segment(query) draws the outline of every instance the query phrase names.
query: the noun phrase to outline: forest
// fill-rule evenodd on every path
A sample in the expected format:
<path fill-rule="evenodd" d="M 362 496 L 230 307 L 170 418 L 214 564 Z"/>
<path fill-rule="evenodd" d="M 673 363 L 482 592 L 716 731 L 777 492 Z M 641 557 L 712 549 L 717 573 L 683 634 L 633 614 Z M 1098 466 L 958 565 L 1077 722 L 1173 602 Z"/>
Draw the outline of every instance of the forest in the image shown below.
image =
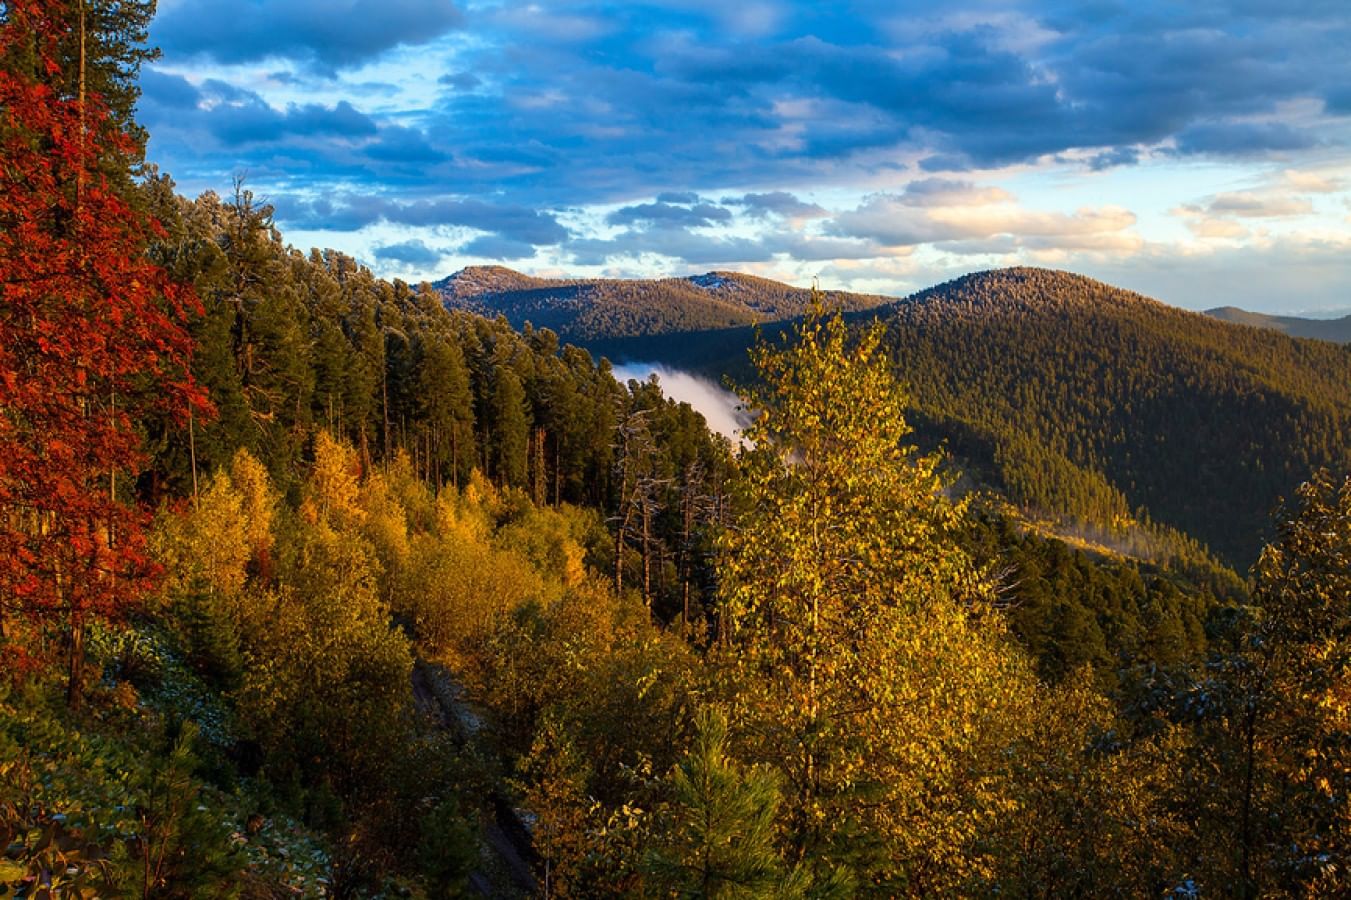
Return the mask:
<path fill-rule="evenodd" d="M 0 22 L 0 632 L 0 894 L 18 897 L 687 897 L 1340 895 L 1351 864 L 1351 487 L 1344 442 L 1282 464 L 1303 468 L 1282 507 L 1248 539 L 1265 544 L 1243 580 L 1179 535 L 1177 553 L 1148 555 L 1078 548 L 1039 529 L 1019 507 L 968 484 L 960 455 L 925 438 L 915 396 L 946 412 L 963 408 L 956 387 L 921 380 L 893 326 L 808 292 L 783 338 L 755 341 L 738 392 L 755 419 L 736 448 L 652 381 L 617 382 L 608 363 L 547 329 L 448 307 L 434 286 L 382 280 L 341 252 L 292 249 L 246 182 L 190 200 L 148 162 L 133 110 L 150 6 L 11 0 Z M 1064 398 L 1084 446 L 1040 436 L 1064 458 L 1110 458 L 1114 393 L 1103 387 L 1094 406 Z M 1341 423 L 1336 399 L 1290 414 Z M 958 346 L 978 381 L 983 358 L 955 336 L 930 352 Z M 1001 406 L 968 414 L 997 435 Z M 1230 378 L 1218 357 L 1202 377 Z M 1330 398 L 1334 383 L 1300 388 Z"/>

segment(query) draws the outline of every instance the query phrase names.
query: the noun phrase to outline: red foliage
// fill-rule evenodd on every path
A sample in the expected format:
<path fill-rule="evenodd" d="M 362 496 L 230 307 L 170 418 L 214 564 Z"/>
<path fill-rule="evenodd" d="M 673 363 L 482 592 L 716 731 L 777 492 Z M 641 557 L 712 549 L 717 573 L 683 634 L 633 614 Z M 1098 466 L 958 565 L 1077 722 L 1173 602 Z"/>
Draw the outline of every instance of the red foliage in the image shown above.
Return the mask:
<path fill-rule="evenodd" d="M 85 620 L 118 615 L 146 589 L 155 572 L 145 553 L 145 512 L 112 496 L 111 479 L 135 472 L 143 460 L 135 421 L 155 409 L 185 416 L 189 403 L 207 408 L 205 397 L 187 372 L 192 343 L 182 323 L 199 305 L 190 288 L 176 284 L 143 256 L 145 234 L 159 226 L 131 208 L 98 172 L 99 161 L 128 148 L 128 138 L 112 124 L 95 96 L 84 101 L 61 94 L 56 43 L 67 28 L 70 4 L 48 0 L 11 0 L 0 34 L 0 57 L 36 49 L 39 70 L 52 80 L 0 69 L 0 617 L 8 605 L 24 616 L 67 629 L 76 652 Z"/>

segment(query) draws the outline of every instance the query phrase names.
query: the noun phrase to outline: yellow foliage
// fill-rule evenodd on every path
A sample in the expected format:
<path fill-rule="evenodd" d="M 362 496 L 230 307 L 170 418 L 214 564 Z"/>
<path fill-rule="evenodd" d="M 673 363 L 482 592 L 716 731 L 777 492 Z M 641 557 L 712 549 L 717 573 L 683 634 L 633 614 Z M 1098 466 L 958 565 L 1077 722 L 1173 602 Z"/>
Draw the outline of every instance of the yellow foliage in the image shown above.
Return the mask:
<path fill-rule="evenodd" d="M 308 493 L 321 515 L 343 523 L 362 523 L 365 515 L 359 504 L 360 460 L 355 450 L 335 439 L 324 430 L 316 434 L 314 450 L 315 461 L 308 484 Z"/>
<path fill-rule="evenodd" d="M 252 553 L 258 554 L 270 551 L 273 545 L 272 527 L 278 499 L 265 467 L 245 449 L 241 448 L 232 461 L 230 469 L 230 478 L 239 496 L 241 509 L 244 519 L 244 537 Z"/>
<path fill-rule="evenodd" d="M 218 595 L 235 596 L 243 589 L 247 564 L 251 554 L 249 523 L 239 492 L 235 488 L 229 473 L 222 469 L 214 475 L 201 493 L 197 506 L 179 515 L 164 511 L 158 521 L 152 545 L 157 556 L 167 569 L 166 589 L 172 594 L 199 588 Z"/>
<path fill-rule="evenodd" d="M 1008 646 L 996 615 L 976 616 L 987 587 L 981 570 L 951 537 L 964 509 L 946 497 L 937 456 L 920 456 L 908 442 L 903 399 L 882 349 L 880 326 L 852 342 L 841 316 L 825 319 L 818 310 L 799 327 L 788 350 L 759 347 L 754 356 L 765 382 L 745 399 L 760 415 L 747 433 L 757 448 L 743 457 L 746 481 L 743 515 L 722 536 L 720 573 L 727 640 L 721 652 L 739 687 L 735 703 L 748 758 L 777 766 L 785 777 L 784 827 L 798 850 L 829 866 L 861 852 L 848 837 L 862 827 L 872 840 L 867 857 L 851 861 L 864 879 L 889 892 L 945 894 L 989 871 L 990 860 L 973 850 L 980 832 L 1009 808 L 1000 783 L 1004 750 L 1016 739 L 1036 683 L 1025 660 Z"/>

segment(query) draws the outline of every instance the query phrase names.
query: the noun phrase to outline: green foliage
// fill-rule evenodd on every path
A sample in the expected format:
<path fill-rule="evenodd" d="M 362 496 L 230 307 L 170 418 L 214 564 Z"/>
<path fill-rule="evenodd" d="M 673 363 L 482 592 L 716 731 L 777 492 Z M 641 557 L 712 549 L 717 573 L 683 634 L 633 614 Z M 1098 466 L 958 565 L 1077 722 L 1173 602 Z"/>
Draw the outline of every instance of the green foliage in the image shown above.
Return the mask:
<path fill-rule="evenodd" d="M 458 802 L 452 797 L 438 803 L 420 822 L 422 835 L 417 851 L 418 861 L 429 882 L 430 896 L 438 899 L 465 896 L 468 876 L 479 861 L 476 828 L 462 813 Z"/>
<path fill-rule="evenodd" d="M 670 774 L 672 807 L 662 825 L 657 845 L 649 854 L 645 865 L 653 878 L 653 888 L 668 896 L 695 898 L 784 897 L 801 896 L 803 886 L 785 875 L 785 867 L 775 844 L 775 820 L 779 804 L 778 779 L 770 768 L 742 767 L 728 755 L 726 718 L 720 713 L 706 709 L 696 716 L 694 740 L 685 758 Z"/>
<path fill-rule="evenodd" d="M 39 884 L 62 896 L 132 893 L 146 897 L 234 897 L 244 859 L 230 838 L 229 816 L 221 801 L 194 776 L 197 763 L 192 750 L 197 731 L 188 724 L 165 748 L 155 746 L 155 737 L 116 738 L 86 731 L 69 721 L 61 707 L 35 689 L 22 696 L 0 695 L 0 837 L 9 849 L 0 865 L 0 882 L 23 896 L 35 896 Z"/>

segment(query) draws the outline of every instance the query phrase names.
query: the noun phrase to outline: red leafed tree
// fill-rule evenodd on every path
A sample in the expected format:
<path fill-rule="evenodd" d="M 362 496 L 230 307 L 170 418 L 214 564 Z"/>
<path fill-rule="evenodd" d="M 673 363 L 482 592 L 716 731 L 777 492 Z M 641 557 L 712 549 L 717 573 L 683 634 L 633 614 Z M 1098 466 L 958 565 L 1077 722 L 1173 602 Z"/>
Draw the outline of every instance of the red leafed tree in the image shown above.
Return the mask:
<path fill-rule="evenodd" d="M 0 635 L 10 630 L 10 652 L 23 652 L 25 640 L 61 638 L 68 657 L 68 702 L 79 704 L 83 672 L 85 628 L 92 619 L 119 617 L 146 590 L 156 573 L 144 550 L 145 511 L 129 501 L 129 477 L 144 461 L 135 421 L 156 408 L 185 416 L 191 404 L 207 410 L 206 399 L 187 374 L 191 343 L 183 324 L 198 304 L 190 289 L 173 283 L 143 256 L 144 238 L 156 225 L 132 209 L 99 172 L 101 161 L 129 156 L 129 137 L 111 121 L 97 96 L 85 96 L 82 70 L 77 91 L 69 91 L 58 48 L 83 26 L 82 0 L 5 0 L 0 21 L 0 173 L 0 525 Z"/>

